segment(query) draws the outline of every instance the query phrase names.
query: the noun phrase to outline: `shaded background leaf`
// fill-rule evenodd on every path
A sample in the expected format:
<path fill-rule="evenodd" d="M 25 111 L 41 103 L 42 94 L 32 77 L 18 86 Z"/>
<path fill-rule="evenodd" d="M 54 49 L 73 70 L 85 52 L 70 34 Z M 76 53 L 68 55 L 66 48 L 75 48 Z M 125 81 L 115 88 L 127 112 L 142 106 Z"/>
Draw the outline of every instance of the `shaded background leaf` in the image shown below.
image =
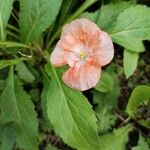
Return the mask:
<path fill-rule="evenodd" d="M 0 106 L 1 111 L 0 120 L 0 124 L 6 125 L 3 123 L 9 124 L 7 123 L 11 122 L 15 124 L 16 138 L 16 140 L 20 147 L 25 149 L 26 150 L 37 150 L 38 148 L 37 140 L 38 132 L 38 125 L 36 116 L 36 112 L 35 112 L 33 103 L 32 103 L 30 98 L 28 94 L 23 90 L 17 77 L 14 76 L 13 71 L 13 67 L 11 67 L 5 87 L 0 98 Z"/>
<path fill-rule="evenodd" d="M 9 18 L 11 14 L 13 2 L 15 0 L 0 0 L 0 40 L 3 40 L 1 41 L 5 40 L 6 34 L 6 28 Z"/>
<path fill-rule="evenodd" d="M 138 145 L 132 148 L 132 150 L 148 150 L 149 148 L 149 147 L 144 138 L 140 133 L 138 144 Z"/>
<path fill-rule="evenodd" d="M 25 82 L 32 83 L 34 81 L 35 77 L 33 75 L 24 63 L 25 62 L 19 62 L 21 63 L 17 64 L 15 69 L 18 73 L 18 76 L 21 78 L 19 79 L 23 79 Z"/>
<path fill-rule="evenodd" d="M 133 74 L 136 69 L 138 62 L 139 54 L 135 52 L 130 51 L 125 49 L 124 51 L 124 55 L 123 58 L 124 56 L 123 60 L 124 70 L 126 77 L 127 78 L 128 78 Z"/>

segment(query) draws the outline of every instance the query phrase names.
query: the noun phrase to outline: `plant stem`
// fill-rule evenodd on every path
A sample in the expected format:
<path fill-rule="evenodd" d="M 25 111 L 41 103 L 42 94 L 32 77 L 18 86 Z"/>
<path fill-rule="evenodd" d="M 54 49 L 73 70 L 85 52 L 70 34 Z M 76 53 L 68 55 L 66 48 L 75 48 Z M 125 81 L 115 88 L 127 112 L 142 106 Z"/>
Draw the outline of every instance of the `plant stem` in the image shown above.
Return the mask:
<path fill-rule="evenodd" d="M 19 33 L 19 30 L 15 27 L 10 24 L 9 24 L 6 26 L 10 29 L 15 31 Z"/>

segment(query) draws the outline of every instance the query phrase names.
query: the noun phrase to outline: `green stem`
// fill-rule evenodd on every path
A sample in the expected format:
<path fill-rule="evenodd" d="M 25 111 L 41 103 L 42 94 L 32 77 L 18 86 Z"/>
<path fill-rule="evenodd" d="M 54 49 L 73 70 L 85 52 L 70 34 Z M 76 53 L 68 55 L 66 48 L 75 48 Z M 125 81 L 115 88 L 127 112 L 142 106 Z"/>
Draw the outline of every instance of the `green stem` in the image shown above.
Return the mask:
<path fill-rule="evenodd" d="M 15 31 L 19 33 L 19 30 L 15 27 L 9 24 L 6 26 L 10 29 Z"/>
<path fill-rule="evenodd" d="M 12 11 L 12 16 L 19 25 L 19 20 Z"/>
<path fill-rule="evenodd" d="M 2 18 L 1 11 L 0 14 L 0 40 L 4 41 L 5 39 L 4 30 Z"/>
<path fill-rule="evenodd" d="M 11 36 L 17 39 L 18 40 L 19 40 L 19 36 L 10 31 L 9 32 L 8 29 L 6 33 Z"/>
<path fill-rule="evenodd" d="M 0 41 L 0 46 L 4 46 L 9 48 L 14 47 L 18 47 L 30 49 L 35 50 L 34 48 L 28 45 L 22 44 L 17 42 L 7 41 Z"/>
<path fill-rule="evenodd" d="M 70 17 L 68 19 L 65 23 L 65 24 L 76 18 L 89 7 L 97 1 L 98 0 L 86 0 L 80 8 Z M 49 50 L 51 46 L 56 39 L 59 35 L 61 32 L 62 28 L 64 24 L 63 25 L 59 27 L 59 28 L 52 37 L 48 44 L 47 45 L 47 50 Z"/>

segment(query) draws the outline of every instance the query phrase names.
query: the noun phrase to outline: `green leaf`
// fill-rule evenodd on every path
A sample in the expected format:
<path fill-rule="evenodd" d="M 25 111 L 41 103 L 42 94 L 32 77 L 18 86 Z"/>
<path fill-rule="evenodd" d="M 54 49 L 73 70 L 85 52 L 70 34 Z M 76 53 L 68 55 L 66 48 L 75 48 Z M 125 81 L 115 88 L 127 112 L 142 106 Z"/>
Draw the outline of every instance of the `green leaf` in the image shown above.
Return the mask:
<path fill-rule="evenodd" d="M 150 8 L 142 5 L 134 5 L 136 6 L 132 6 L 124 10 L 118 17 L 116 23 L 114 23 L 114 25 L 109 28 L 108 32 L 112 38 L 114 42 L 124 47 L 129 50 L 133 51 L 134 52 L 141 52 L 144 50 L 144 46 L 142 42 L 144 40 L 149 40 L 150 38 L 150 18 L 149 16 L 150 12 Z"/>
<path fill-rule="evenodd" d="M 96 115 L 98 119 L 98 131 L 100 135 L 101 135 L 107 132 L 112 129 L 112 126 L 115 125 L 116 120 L 116 116 L 112 113 L 111 109 L 107 107 L 97 107 L 95 111 L 96 113 Z"/>
<path fill-rule="evenodd" d="M 94 98 L 94 102 L 100 106 L 102 107 L 102 108 L 107 106 L 109 108 L 116 108 L 118 103 L 118 97 L 120 94 L 120 90 L 118 76 L 115 72 L 113 67 L 110 66 L 106 71 L 107 73 L 111 74 L 112 80 L 113 78 L 113 83 L 114 83 L 112 88 L 113 89 L 109 91 L 104 93 L 105 92 L 102 92 L 94 90 L 93 92 Z"/>
<path fill-rule="evenodd" d="M 0 60 L 0 69 L 2 69 L 8 66 L 15 65 L 21 62 L 22 61 L 27 60 L 30 58 L 26 58 L 22 57 L 23 58 L 19 58 L 8 60 Z"/>
<path fill-rule="evenodd" d="M 10 122 L 15 123 L 16 137 L 18 145 L 25 150 L 37 150 L 38 148 L 37 142 L 38 130 L 38 124 L 36 116 L 36 113 L 34 109 L 34 106 L 29 96 L 23 89 L 21 86 L 19 81 L 17 77 L 14 76 L 13 71 L 13 67 L 11 67 L 7 81 L 4 89 L 0 98 L 1 113 L 0 120 L 0 124 L 4 124 L 3 121 L 5 121 L 5 123 L 9 123 Z"/>
<path fill-rule="evenodd" d="M 138 140 L 138 145 L 132 148 L 132 150 L 149 150 L 149 147 L 144 138 L 144 136 L 143 138 L 141 134 L 140 133 L 139 142 Z"/>
<path fill-rule="evenodd" d="M 25 82 L 32 83 L 35 79 L 35 78 L 28 68 L 27 67 L 23 62 L 19 62 L 21 63 L 17 64 L 15 69 L 18 73 L 19 77 L 25 81 Z"/>
<path fill-rule="evenodd" d="M 58 149 L 50 144 L 48 144 L 46 148 L 46 150 L 58 150 Z"/>
<path fill-rule="evenodd" d="M 94 11 L 96 12 L 85 12 L 80 15 L 79 18 L 85 18 L 90 20 L 94 22 L 98 21 L 97 20 L 99 11 Z"/>
<path fill-rule="evenodd" d="M 5 85 L 5 80 L 0 80 L 0 91 L 4 89 Z"/>
<path fill-rule="evenodd" d="M 47 111 L 48 117 L 53 126 L 55 131 L 64 141 L 66 143 L 74 148 L 82 150 L 95 150 L 99 149 L 97 130 L 96 118 L 94 112 L 91 107 L 86 98 L 79 92 L 71 89 L 65 85 L 63 83 L 55 70 L 52 65 L 46 65 L 46 69 L 45 67 L 47 73 L 52 79 L 47 90 L 47 94 L 46 98 L 47 104 Z"/>
<path fill-rule="evenodd" d="M 118 15 L 122 12 L 127 8 L 133 4 L 130 2 L 116 2 L 118 3 L 113 3 L 106 5 L 102 6 L 99 12 L 98 20 L 97 21 L 97 25 L 102 29 L 106 31 L 108 31 L 112 25 L 117 19 Z"/>
<path fill-rule="evenodd" d="M 130 51 L 125 49 L 124 52 L 123 65 L 124 63 L 124 70 L 126 77 L 127 78 L 128 78 L 133 74 L 136 69 L 138 62 L 139 54 L 135 52 Z"/>
<path fill-rule="evenodd" d="M 126 150 L 126 144 L 128 140 L 128 135 L 131 130 L 132 130 L 132 126 L 131 125 L 127 125 L 118 129 L 113 130 L 113 132 L 100 137 L 100 146 L 102 150 Z"/>
<path fill-rule="evenodd" d="M 142 86 L 137 86 L 133 91 L 130 97 L 126 108 L 126 112 L 132 117 L 136 117 L 137 111 L 138 106 L 139 106 L 145 103 L 146 105 L 150 99 L 150 87 L 145 85 L 140 85 Z"/>
<path fill-rule="evenodd" d="M 67 20 L 65 19 L 69 19 L 68 18 L 71 13 L 72 8 L 73 9 L 77 2 L 78 1 L 70 0 L 65 0 L 64 2 L 63 0 L 62 6 L 60 12 L 59 24 L 61 24 Z"/>
<path fill-rule="evenodd" d="M 41 96 L 41 105 L 43 112 L 44 118 L 46 122 L 46 123 L 49 127 L 51 130 L 52 126 L 49 119 L 48 120 L 47 107 L 47 97 L 49 86 L 49 85 L 51 81 L 49 77 L 46 73 L 46 71 L 45 73 L 43 69 L 42 72 L 43 78 L 43 82 L 44 86 L 43 89 Z"/>
<path fill-rule="evenodd" d="M 0 40 L 3 40 L 1 41 L 5 40 L 6 32 L 6 28 L 9 18 L 11 14 L 13 2 L 15 0 L 0 0 Z"/>
<path fill-rule="evenodd" d="M 2 139 L 2 143 L 1 150 L 12 150 L 14 146 L 16 137 L 16 134 L 13 126 L 11 124 L 7 126 L 6 126 L 3 131 Z"/>
<path fill-rule="evenodd" d="M 38 39 L 41 34 L 48 28 L 55 19 L 59 11 L 60 5 L 61 7 L 62 0 L 21 0 L 20 3 L 21 10 L 20 15 L 20 24 L 21 40 L 22 42 L 27 43 L 31 42 Z"/>
<path fill-rule="evenodd" d="M 110 75 L 110 74 L 105 71 L 102 71 L 101 77 L 99 81 L 95 87 L 95 89 L 101 92 L 105 92 L 112 91 L 113 87 L 113 83 L 114 85 L 113 80 L 113 79 Z"/>

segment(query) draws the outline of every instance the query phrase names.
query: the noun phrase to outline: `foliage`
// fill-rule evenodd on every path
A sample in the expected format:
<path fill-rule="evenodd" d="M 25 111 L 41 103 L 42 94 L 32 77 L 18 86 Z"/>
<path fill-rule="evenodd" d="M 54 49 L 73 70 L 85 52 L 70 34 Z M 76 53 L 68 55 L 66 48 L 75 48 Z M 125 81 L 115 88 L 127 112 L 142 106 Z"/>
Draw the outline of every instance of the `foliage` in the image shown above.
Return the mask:
<path fill-rule="evenodd" d="M 139 107 L 142 105 L 148 105 L 148 104 L 150 100 L 150 87 L 145 85 L 141 85 L 141 86 L 136 87 L 133 91 L 129 99 L 129 101 L 127 105 L 126 111 L 130 116 L 134 118 L 138 117 L 138 113 L 137 112 L 138 108 L 140 109 Z M 139 123 L 149 128 L 150 128 L 149 122 L 147 122 L 142 119 L 143 120 L 139 120 Z"/>
<path fill-rule="evenodd" d="M 140 135 L 138 143 L 139 144 L 131 149 L 134 150 L 148 150 L 149 148 L 148 144 L 146 143 L 144 137 L 141 136 L 143 135 Z"/>
<path fill-rule="evenodd" d="M 91 150 L 123 150 L 127 149 L 138 150 L 148 150 L 150 145 L 148 144 L 150 123 L 149 121 L 150 95 L 150 85 L 149 81 L 150 63 L 147 49 L 149 44 L 144 45 L 143 41 L 150 40 L 150 11 L 149 4 L 145 5 L 143 0 L 108 0 L 104 1 L 92 0 L 81 0 L 81 1 L 67 0 L 0 0 L 0 150 L 10 150 L 14 149 L 33 150 L 43 149 L 50 150 L 64 149 Z M 111 37 L 114 43 L 115 53 L 113 61 L 107 66 L 102 68 L 101 78 L 95 87 L 87 91 L 82 92 L 72 89 L 63 83 L 61 77 L 68 66 L 61 67 L 56 69 L 49 60 L 50 55 L 60 37 L 63 26 L 76 18 L 87 18 L 95 23 Z M 139 138 L 135 141 L 129 140 L 129 132 L 132 136 L 133 127 Z M 144 60 L 145 68 L 140 67 Z M 120 108 L 121 104 L 126 110 Z M 143 130 L 147 130 L 147 135 Z M 124 69 L 124 74 L 121 73 Z"/>
<path fill-rule="evenodd" d="M 115 129 L 113 132 L 105 135 L 101 138 L 100 139 L 100 146 L 101 146 L 103 150 L 125 150 L 126 148 L 126 144 L 128 140 L 128 135 L 131 130 L 132 130 L 132 126 L 130 125 L 128 125 L 119 129 Z"/>

